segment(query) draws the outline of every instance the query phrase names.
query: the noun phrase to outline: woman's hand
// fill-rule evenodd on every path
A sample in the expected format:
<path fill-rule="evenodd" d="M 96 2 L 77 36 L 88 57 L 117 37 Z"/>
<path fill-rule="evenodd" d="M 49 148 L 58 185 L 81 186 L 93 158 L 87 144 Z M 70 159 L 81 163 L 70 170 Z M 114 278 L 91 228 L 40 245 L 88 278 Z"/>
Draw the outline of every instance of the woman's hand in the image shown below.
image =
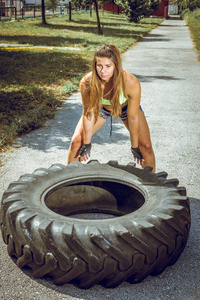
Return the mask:
<path fill-rule="evenodd" d="M 143 156 L 139 148 L 140 147 L 135 148 L 131 147 L 131 151 L 134 157 L 134 161 L 138 162 L 136 163 L 142 165 L 143 165 L 144 161 Z"/>
<path fill-rule="evenodd" d="M 83 145 L 80 150 L 78 158 L 79 156 L 80 160 L 83 164 L 87 164 L 90 160 L 91 153 L 90 155 L 92 144 L 91 146 L 91 142 L 90 144 L 83 144 Z"/>

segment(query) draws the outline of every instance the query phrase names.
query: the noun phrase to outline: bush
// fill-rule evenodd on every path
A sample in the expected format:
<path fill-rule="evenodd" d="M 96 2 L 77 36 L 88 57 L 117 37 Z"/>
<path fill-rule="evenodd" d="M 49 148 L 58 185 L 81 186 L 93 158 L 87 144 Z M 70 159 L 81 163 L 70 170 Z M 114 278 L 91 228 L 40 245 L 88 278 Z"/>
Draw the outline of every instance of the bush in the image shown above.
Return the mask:
<path fill-rule="evenodd" d="M 135 22 L 135 23 L 139 22 L 139 21 L 142 17 L 142 16 L 146 15 L 148 7 L 147 1 L 143 0 L 122 0 L 122 6 L 124 9 L 127 17 L 130 22 Z"/>
<path fill-rule="evenodd" d="M 190 9 L 188 10 L 192 11 L 200 7 L 200 0 L 177 0 L 177 3 L 179 7 L 179 9 L 181 12 L 185 10 L 186 9 Z"/>
<path fill-rule="evenodd" d="M 183 12 L 183 18 L 185 19 L 188 26 L 190 30 L 193 41 L 194 41 L 195 47 L 198 53 L 198 59 L 200 62 L 200 9 L 197 9 L 192 12 L 188 9 Z"/>
<path fill-rule="evenodd" d="M 121 4 L 125 11 L 127 17 L 130 22 L 135 22 L 135 23 L 139 22 L 140 19 L 145 16 L 149 16 L 152 12 L 157 10 L 158 9 L 160 4 L 160 0 L 153 0 L 149 1 L 143 0 L 122 0 L 121 3 Z"/>
<path fill-rule="evenodd" d="M 187 20 L 188 16 L 192 13 L 191 12 L 188 7 L 187 9 L 184 9 L 183 12 L 182 10 L 180 14 L 181 18 Z"/>

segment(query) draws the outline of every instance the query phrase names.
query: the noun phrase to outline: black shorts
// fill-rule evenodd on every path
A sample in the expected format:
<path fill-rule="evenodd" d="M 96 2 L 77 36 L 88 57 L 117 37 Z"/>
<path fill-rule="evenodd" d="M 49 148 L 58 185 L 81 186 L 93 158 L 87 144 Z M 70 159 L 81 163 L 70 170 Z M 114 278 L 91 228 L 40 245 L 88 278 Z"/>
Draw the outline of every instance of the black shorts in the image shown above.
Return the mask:
<path fill-rule="evenodd" d="M 100 110 L 100 114 L 101 118 L 105 119 L 107 120 L 111 115 L 111 111 L 110 111 L 105 108 L 103 106 Z M 127 105 L 123 107 L 122 110 L 121 114 L 120 115 L 121 120 L 124 121 L 128 119 L 128 105 Z M 139 110 L 144 113 L 144 111 L 143 111 L 141 106 L 140 105 Z"/>

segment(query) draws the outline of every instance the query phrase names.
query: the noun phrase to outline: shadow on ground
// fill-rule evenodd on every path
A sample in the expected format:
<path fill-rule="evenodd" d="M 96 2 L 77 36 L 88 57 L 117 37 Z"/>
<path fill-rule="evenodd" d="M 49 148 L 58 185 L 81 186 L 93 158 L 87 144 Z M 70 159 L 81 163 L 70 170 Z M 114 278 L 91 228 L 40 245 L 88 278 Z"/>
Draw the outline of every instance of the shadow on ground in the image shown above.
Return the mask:
<path fill-rule="evenodd" d="M 82 114 L 82 108 L 81 97 L 80 92 L 71 96 L 62 106 L 62 110 L 58 111 L 54 119 L 47 122 L 45 127 L 34 131 L 27 135 L 19 138 L 18 140 L 20 144 L 25 145 L 29 148 L 36 149 L 40 150 L 44 152 L 51 152 L 51 151 L 68 149 L 70 144 L 71 138 L 73 134 L 77 124 Z M 129 139 L 129 135 L 128 130 L 123 133 L 124 125 L 120 118 L 116 122 L 112 121 L 112 136 L 110 136 L 111 123 L 110 119 L 106 122 L 98 132 L 92 137 L 92 142 L 99 145 L 115 143 L 123 143 L 123 141 L 127 141 Z"/>

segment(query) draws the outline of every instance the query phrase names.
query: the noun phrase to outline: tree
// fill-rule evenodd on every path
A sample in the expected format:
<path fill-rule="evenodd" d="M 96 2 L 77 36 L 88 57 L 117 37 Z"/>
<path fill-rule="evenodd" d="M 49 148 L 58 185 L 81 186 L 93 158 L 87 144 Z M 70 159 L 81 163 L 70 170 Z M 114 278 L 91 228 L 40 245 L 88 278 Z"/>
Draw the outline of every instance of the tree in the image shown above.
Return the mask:
<path fill-rule="evenodd" d="M 161 0 L 151 0 L 150 3 L 151 1 L 150 6 L 151 13 L 158 10 L 160 6 L 161 2 Z"/>
<path fill-rule="evenodd" d="M 130 22 L 139 22 L 139 21 L 143 16 L 147 16 L 151 14 L 154 11 L 158 10 L 161 0 L 121 0 L 121 5 L 124 9 L 127 17 Z"/>
<path fill-rule="evenodd" d="M 41 6 L 42 12 L 42 24 L 45 25 L 47 24 L 45 16 L 45 0 L 42 0 L 41 3 L 42 8 Z"/>
<path fill-rule="evenodd" d="M 98 4 L 97 0 L 94 0 L 95 7 L 97 20 L 98 28 L 98 34 L 103 34 L 103 32 L 101 28 L 100 20 L 99 15 Z"/>
<path fill-rule="evenodd" d="M 148 12 L 149 4 L 147 0 L 121 0 L 121 5 L 124 9 L 127 17 L 130 22 L 139 22 L 139 21 L 144 14 L 145 16 Z"/>
<path fill-rule="evenodd" d="M 72 8 L 71 1 L 69 1 L 69 21 L 72 21 Z"/>
<path fill-rule="evenodd" d="M 59 0 L 45 0 L 45 2 L 46 6 L 51 7 L 55 7 L 59 5 Z"/>
<path fill-rule="evenodd" d="M 89 4 L 90 4 L 90 5 L 94 3 L 96 13 L 97 21 L 98 30 L 98 34 L 102 34 L 103 32 L 101 28 L 101 25 L 99 16 L 98 1 L 99 0 L 74 0 L 74 3 L 79 5 L 79 7 L 82 5 Z"/>
<path fill-rule="evenodd" d="M 177 0 L 177 4 L 178 4 L 180 10 L 183 10 L 188 8 L 188 9 L 192 11 L 195 10 L 195 9 L 200 7 L 200 0 Z"/>

